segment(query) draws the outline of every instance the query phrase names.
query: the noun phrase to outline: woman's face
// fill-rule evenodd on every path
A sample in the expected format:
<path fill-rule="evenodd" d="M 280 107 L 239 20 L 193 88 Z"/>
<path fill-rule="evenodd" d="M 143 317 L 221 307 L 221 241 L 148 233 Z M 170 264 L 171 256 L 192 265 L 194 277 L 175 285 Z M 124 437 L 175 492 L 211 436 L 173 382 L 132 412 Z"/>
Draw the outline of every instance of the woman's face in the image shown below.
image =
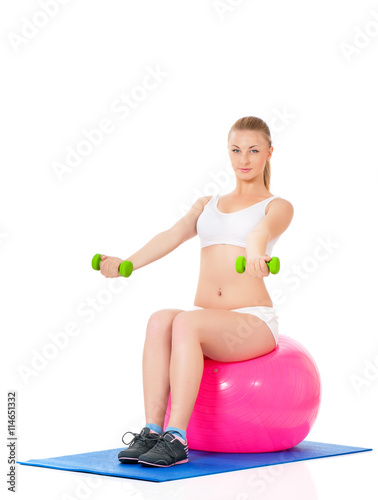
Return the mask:
<path fill-rule="evenodd" d="M 243 180 L 249 180 L 259 176 L 263 177 L 263 173 L 266 161 L 271 157 L 273 150 L 273 146 L 269 147 L 261 132 L 246 130 L 236 130 L 231 132 L 228 144 L 228 150 L 232 166 L 236 176 Z"/>

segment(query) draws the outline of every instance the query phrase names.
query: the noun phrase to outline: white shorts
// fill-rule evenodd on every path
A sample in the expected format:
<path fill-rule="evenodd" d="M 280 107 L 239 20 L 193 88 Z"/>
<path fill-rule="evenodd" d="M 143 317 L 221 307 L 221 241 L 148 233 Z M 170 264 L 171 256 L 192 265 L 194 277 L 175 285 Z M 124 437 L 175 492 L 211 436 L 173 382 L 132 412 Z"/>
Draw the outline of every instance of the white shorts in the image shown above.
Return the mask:
<path fill-rule="evenodd" d="M 235 309 L 231 310 L 233 311 L 243 313 L 248 313 L 253 315 L 259 318 L 265 322 L 271 331 L 275 340 L 275 342 L 277 347 L 279 333 L 278 328 L 278 316 L 274 307 L 262 306 L 253 306 L 251 307 L 247 307 Z M 205 309 L 194 305 L 192 310 L 199 309 Z"/>

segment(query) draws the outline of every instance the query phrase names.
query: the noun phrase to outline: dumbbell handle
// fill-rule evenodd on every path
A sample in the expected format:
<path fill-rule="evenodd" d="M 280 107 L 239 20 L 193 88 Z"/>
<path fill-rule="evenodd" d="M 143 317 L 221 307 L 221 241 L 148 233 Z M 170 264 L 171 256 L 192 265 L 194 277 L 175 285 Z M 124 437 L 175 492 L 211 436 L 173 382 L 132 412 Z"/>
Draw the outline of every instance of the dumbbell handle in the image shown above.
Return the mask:
<path fill-rule="evenodd" d="M 276 274 L 279 272 L 280 268 L 280 262 L 278 257 L 272 257 L 270 261 L 266 263 L 269 269 L 272 274 Z M 243 273 L 245 272 L 246 262 L 246 258 L 243 256 L 238 256 L 235 263 L 235 268 L 238 273 Z"/>
<path fill-rule="evenodd" d="M 118 269 L 121 276 L 125 277 L 129 277 L 132 273 L 133 269 L 133 265 L 131 261 L 124 260 L 126 261 L 121 262 Z M 96 254 L 92 259 L 92 268 L 97 271 L 99 271 L 100 270 L 101 254 Z"/>

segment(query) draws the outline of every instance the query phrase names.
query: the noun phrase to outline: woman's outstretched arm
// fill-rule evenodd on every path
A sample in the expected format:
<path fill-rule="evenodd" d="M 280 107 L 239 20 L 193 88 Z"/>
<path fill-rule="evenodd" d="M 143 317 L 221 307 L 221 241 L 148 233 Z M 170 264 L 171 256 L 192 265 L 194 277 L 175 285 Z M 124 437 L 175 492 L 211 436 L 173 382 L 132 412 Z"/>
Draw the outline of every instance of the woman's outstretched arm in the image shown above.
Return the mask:
<path fill-rule="evenodd" d="M 198 218 L 202 211 L 205 204 L 209 197 L 205 196 L 197 199 L 185 216 L 180 219 L 170 228 L 157 234 L 152 239 L 136 252 L 125 259 L 120 259 L 116 257 L 102 256 L 102 261 L 100 266 L 102 274 L 106 277 L 116 277 L 120 276 L 118 269 L 119 264 L 124 260 L 132 261 L 133 266 L 133 270 L 141 268 L 165 256 L 187 240 L 197 235 L 196 224 Z"/>
<path fill-rule="evenodd" d="M 184 242 L 197 235 L 196 224 L 199 216 L 203 209 L 205 200 L 207 200 L 207 197 L 203 197 L 196 200 L 185 216 L 180 219 L 170 228 L 157 234 L 145 245 L 135 253 L 126 259 L 132 262 L 134 270 L 149 264 L 163 257 L 175 249 Z"/>
<path fill-rule="evenodd" d="M 266 256 L 266 251 L 268 243 L 282 234 L 287 229 L 290 224 L 294 214 L 294 210 L 292 205 L 289 201 L 282 199 L 276 199 L 271 205 L 268 212 L 265 216 L 253 230 L 247 235 L 246 250 L 247 257 L 246 268 L 247 273 L 256 278 L 261 278 L 269 275 L 269 270 L 265 263 L 271 256 Z"/>
<path fill-rule="evenodd" d="M 246 245 L 247 260 L 264 255 L 266 252 L 267 244 L 272 240 L 278 237 L 287 229 L 290 224 L 294 214 L 293 205 L 288 201 L 280 198 L 270 203 L 270 206 L 267 214 L 248 235 Z"/>

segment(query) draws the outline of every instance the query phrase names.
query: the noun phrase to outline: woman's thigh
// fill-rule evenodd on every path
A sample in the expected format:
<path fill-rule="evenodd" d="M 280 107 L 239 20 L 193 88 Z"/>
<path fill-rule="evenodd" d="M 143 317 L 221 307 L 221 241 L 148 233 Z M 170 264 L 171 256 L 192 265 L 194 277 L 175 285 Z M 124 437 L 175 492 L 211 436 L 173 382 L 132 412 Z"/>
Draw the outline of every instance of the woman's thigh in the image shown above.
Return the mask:
<path fill-rule="evenodd" d="M 203 354 L 212 359 L 223 362 L 241 361 L 261 356 L 271 352 L 276 346 L 275 340 L 269 327 L 263 320 L 252 314 L 219 309 L 201 309 L 197 310 L 185 311 L 176 315 L 173 321 L 172 330 L 173 336 L 177 332 L 186 335 L 197 335 L 202 347 Z"/>

